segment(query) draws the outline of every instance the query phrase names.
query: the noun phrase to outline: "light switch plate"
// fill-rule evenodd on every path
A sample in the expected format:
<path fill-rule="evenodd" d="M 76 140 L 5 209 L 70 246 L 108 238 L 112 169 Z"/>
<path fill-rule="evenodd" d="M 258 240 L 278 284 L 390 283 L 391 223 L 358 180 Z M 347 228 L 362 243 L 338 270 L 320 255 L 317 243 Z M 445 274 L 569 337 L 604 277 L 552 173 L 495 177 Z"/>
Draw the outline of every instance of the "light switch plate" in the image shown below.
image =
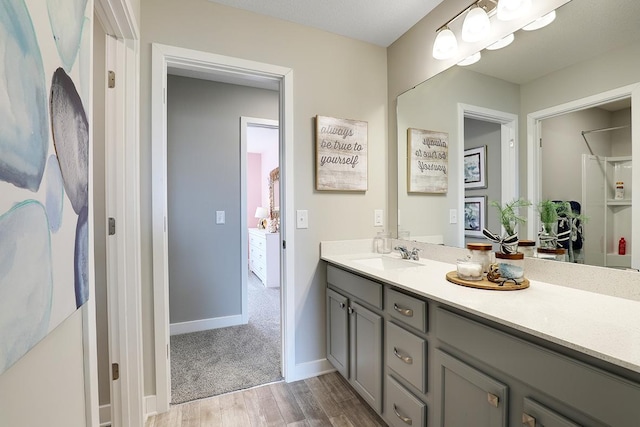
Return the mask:
<path fill-rule="evenodd" d="M 457 210 L 455 209 L 450 209 L 450 220 L 449 218 L 450 224 L 456 224 L 457 222 Z"/>
<path fill-rule="evenodd" d="M 224 224 L 225 222 L 225 211 L 216 211 L 216 224 Z"/>
<path fill-rule="evenodd" d="M 374 212 L 374 226 L 383 226 L 383 210 L 379 209 L 375 209 Z"/>
<path fill-rule="evenodd" d="M 306 210 L 297 210 L 296 213 L 296 227 L 299 229 L 307 229 L 308 227 L 308 211 Z"/>

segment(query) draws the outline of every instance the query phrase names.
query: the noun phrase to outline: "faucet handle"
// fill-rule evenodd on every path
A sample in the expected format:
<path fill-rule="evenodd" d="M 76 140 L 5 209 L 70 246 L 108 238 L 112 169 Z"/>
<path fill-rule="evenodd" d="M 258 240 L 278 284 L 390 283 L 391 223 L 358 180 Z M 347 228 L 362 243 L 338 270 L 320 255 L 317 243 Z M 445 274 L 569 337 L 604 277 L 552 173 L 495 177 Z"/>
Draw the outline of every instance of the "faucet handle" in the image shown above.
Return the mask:
<path fill-rule="evenodd" d="M 421 250 L 421 249 L 414 247 L 411 251 L 411 259 L 415 260 L 419 260 L 419 253 Z"/>
<path fill-rule="evenodd" d="M 406 259 L 408 259 L 410 255 L 409 252 L 405 246 L 398 246 L 394 247 L 394 249 L 400 252 L 401 258 Z"/>

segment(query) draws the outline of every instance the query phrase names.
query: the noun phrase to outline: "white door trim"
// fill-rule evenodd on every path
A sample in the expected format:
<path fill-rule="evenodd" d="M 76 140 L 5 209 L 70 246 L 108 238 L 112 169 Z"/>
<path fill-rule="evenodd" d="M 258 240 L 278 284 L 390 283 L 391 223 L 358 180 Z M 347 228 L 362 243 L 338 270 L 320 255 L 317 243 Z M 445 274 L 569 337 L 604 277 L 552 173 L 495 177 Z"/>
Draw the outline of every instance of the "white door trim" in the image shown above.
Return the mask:
<path fill-rule="evenodd" d="M 528 185 L 527 194 L 534 207 L 541 200 L 541 148 L 539 142 L 541 138 L 541 122 L 546 119 L 569 113 L 586 109 L 614 101 L 631 97 L 632 107 L 632 152 L 637 155 L 640 151 L 640 84 L 632 84 L 618 88 L 530 113 L 527 116 L 527 179 Z M 527 221 L 529 237 L 535 238 L 539 229 L 539 216 L 532 210 Z M 637 242 L 640 237 L 640 215 L 635 214 L 632 218 L 632 240 Z M 634 167 L 632 173 L 632 185 L 640 189 L 640 171 L 638 167 Z M 640 268 L 640 251 L 633 251 L 631 264 L 633 268 Z"/>
<path fill-rule="evenodd" d="M 251 126 L 256 126 L 274 129 L 278 129 L 280 123 L 276 120 L 248 117 L 242 116 L 240 119 L 240 164 L 241 186 L 241 205 L 240 209 L 241 215 L 241 254 L 248 254 L 248 224 L 249 218 L 247 218 L 247 128 Z M 241 317 L 243 325 L 248 323 L 248 272 L 247 263 L 244 261 L 242 271 L 242 288 Z"/>
<path fill-rule="evenodd" d="M 285 208 L 282 214 L 281 240 L 286 240 L 287 250 L 281 252 L 281 263 L 284 267 L 281 281 L 283 300 L 282 320 L 283 330 L 283 375 L 286 380 L 291 373 L 295 362 L 294 309 L 293 286 L 286 286 L 294 283 L 294 221 L 287 221 L 286 212 L 293 212 L 293 180 L 288 178 L 288 171 L 293 172 L 293 71 L 289 68 L 204 52 L 153 43 L 152 48 L 152 80 L 151 84 L 152 122 L 152 177 L 153 181 L 152 212 L 154 315 L 156 393 L 157 411 L 161 413 L 169 410 L 170 398 L 169 319 L 168 276 L 167 202 L 166 185 L 167 181 L 166 160 L 167 145 L 166 134 L 167 121 L 166 102 L 167 68 L 196 72 L 201 76 L 208 76 L 212 80 L 217 80 L 216 76 L 234 77 L 247 86 L 268 83 L 280 88 L 280 145 L 281 184 L 286 190 L 281 193 Z"/>
<path fill-rule="evenodd" d="M 120 379 L 111 382 L 111 420 L 115 426 L 143 426 L 144 419 L 141 308 L 141 268 L 139 170 L 139 32 L 130 0 L 95 0 L 95 12 L 108 35 L 106 45 L 106 67 L 116 73 L 116 87 L 107 91 L 105 98 L 106 192 L 106 216 L 115 218 L 117 223 L 116 234 L 107 238 L 107 267 L 109 342 L 110 363 L 119 363 Z"/>
<path fill-rule="evenodd" d="M 461 173 L 464 169 L 464 119 L 469 118 L 487 122 L 501 124 L 501 204 L 506 203 L 518 197 L 518 120 L 518 115 L 468 104 L 458 103 L 458 129 L 459 147 L 461 147 L 461 154 L 458 159 L 458 169 Z M 464 211 L 464 179 L 460 179 L 458 191 L 460 195 L 458 209 L 460 219 Z M 458 247 L 464 247 L 464 221 L 462 218 L 458 223 Z"/>

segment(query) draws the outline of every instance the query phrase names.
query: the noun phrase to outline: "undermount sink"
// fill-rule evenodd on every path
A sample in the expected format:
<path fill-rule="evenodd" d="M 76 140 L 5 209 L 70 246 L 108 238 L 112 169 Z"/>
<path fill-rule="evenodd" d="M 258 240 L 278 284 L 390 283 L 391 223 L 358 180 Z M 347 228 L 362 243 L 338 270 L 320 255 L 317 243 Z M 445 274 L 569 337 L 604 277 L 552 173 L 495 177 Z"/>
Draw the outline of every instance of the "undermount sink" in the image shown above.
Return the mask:
<path fill-rule="evenodd" d="M 354 262 L 370 268 L 382 270 L 402 269 L 404 268 L 419 267 L 423 265 L 419 263 L 411 260 L 409 260 L 398 258 L 394 258 L 382 256 L 372 257 L 352 260 Z"/>

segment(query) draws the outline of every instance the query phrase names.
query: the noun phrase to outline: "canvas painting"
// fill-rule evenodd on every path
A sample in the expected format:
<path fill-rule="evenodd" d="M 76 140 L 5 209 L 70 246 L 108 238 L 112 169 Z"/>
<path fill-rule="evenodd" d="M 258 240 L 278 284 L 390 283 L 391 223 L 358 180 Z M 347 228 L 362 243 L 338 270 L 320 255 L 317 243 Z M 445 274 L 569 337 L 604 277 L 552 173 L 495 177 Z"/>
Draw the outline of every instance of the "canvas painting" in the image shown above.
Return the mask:
<path fill-rule="evenodd" d="M 90 134 L 89 124 L 91 45 L 93 6 L 92 0 L 41 0 L 27 3 L 23 0 L 0 0 L 0 123 L 0 270 L 0 374 L 8 369 L 57 326 L 86 302 L 89 296 L 89 231 L 91 211 L 89 206 Z"/>

